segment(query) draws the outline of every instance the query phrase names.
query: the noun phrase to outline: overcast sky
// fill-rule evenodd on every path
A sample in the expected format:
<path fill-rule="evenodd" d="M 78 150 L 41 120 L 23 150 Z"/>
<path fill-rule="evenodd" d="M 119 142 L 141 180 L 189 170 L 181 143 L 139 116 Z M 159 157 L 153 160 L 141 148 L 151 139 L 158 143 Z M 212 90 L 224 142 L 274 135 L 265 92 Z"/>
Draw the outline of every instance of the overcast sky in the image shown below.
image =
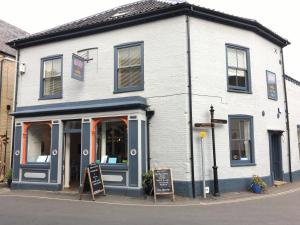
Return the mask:
<path fill-rule="evenodd" d="M 300 49 L 300 31 L 299 27 L 300 21 L 299 2 L 295 0 L 274 0 L 270 1 L 254 0 L 249 1 L 239 0 L 189 0 L 189 2 L 202 6 L 238 16 L 245 17 L 257 20 L 261 23 L 277 33 L 283 37 L 288 39 L 292 44 L 284 49 L 285 58 L 285 68 L 288 75 L 300 80 L 300 58 L 297 54 Z M 53 0 L 49 1 L 35 0 L 12 0 L 6 1 L 2 0 L 0 18 L 30 33 L 41 31 L 55 26 L 91 15 L 117 6 L 136 1 L 134 0 L 85 0 L 81 1 L 75 0 Z"/>

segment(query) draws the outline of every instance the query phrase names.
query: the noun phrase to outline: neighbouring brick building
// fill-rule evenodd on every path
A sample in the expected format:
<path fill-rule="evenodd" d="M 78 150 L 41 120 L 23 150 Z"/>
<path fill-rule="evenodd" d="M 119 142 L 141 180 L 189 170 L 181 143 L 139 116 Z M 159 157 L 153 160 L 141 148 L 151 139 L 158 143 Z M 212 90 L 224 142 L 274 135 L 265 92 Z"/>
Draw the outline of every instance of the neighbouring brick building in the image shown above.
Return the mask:
<path fill-rule="evenodd" d="M 285 84 L 282 49 L 290 42 L 256 21 L 219 12 L 187 3 L 171 3 L 167 1 L 145 0 L 113 9 L 8 43 L 20 52 L 19 62 L 26 65 L 26 72 L 18 75 L 17 106 L 13 114 L 15 118 L 15 140 L 14 151 L 13 188 L 60 190 L 71 187 L 79 187 L 82 173 L 89 163 L 100 162 L 107 191 L 135 195 L 142 194 L 142 174 L 150 168 L 161 167 L 172 168 L 176 193 L 187 196 L 200 195 L 202 180 L 199 129 L 194 127 L 194 123 L 206 123 L 210 121 L 210 105 L 214 106 L 216 119 L 228 120 L 228 124 L 218 125 L 215 129 L 217 163 L 219 170 L 220 192 L 245 190 L 254 174 L 263 177 L 270 186 L 277 180 L 288 180 L 300 172 L 298 151 L 290 148 L 286 123 Z M 206 162 L 205 175 L 208 184 L 212 186 L 213 174 L 212 170 L 213 158 L 210 128 L 205 140 L 204 149 Z"/>
<path fill-rule="evenodd" d="M 0 19 L 0 134 L 3 140 L 0 144 L 0 168 L 1 166 L 0 177 L 4 174 L 5 170 L 4 168 L 4 164 L 6 165 L 6 169 L 10 168 L 11 148 L 12 139 L 11 136 L 11 122 L 12 118 L 9 114 L 13 106 L 14 90 L 14 86 L 16 70 L 16 55 L 17 51 L 6 44 L 9 40 L 23 36 L 27 34 L 26 32 Z M 7 142 L 4 140 L 7 135 L 8 139 Z"/>

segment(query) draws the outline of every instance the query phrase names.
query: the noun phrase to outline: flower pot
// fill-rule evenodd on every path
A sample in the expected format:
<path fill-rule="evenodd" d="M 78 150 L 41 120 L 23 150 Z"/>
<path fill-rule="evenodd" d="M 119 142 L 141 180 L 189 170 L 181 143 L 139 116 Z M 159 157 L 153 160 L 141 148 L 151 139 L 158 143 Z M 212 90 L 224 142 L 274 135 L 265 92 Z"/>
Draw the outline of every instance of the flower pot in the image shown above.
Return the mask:
<path fill-rule="evenodd" d="M 151 192 L 153 187 L 152 183 L 146 183 L 146 185 L 144 185 L 144 193 L 147 195 L 151 195 Z"/>
<path fill-rule="evenodd" d="M 256 184 L 252 184 L 251 186 L 251 190 L 255 193 L 261 193 L 262 191 L 262 187 L 260 185 Z"/>
<path fill-rule="evenodd" d="M 8 180 L 7 178 L 7 184 L 9 188 L 11 188 L 12 180 L 10 177 Z"/>

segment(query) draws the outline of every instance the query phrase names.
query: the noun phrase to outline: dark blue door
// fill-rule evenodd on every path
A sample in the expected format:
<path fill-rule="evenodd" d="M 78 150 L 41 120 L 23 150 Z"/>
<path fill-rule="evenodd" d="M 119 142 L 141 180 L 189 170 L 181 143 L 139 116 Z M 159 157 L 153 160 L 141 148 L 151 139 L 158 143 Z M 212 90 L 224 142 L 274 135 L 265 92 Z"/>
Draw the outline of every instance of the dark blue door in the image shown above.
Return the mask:
<path fill-rule="evenodd" d="M 271 135 L 270 133 L 271 154 L 271 158 L 272 174 L 273 180 L 283 180 L 282 161 L 281 142 L 281 134 L 279 133 L 272 133 Z"/>

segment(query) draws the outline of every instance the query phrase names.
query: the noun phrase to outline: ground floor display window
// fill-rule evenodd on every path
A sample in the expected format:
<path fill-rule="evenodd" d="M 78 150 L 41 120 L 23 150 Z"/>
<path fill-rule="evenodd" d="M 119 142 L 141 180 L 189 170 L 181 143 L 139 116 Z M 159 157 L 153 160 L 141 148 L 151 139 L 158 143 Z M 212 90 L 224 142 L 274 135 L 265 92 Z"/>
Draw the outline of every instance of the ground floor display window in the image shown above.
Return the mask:
<path fill-rule="evenodd" d="M 24 125 L 23 138 L 23 158 L 22 160 L 23 164 L 28 163 L 46 163 L 50 162 L 51 156 L 50 152 L 51 144 L 51 124 L 49 123 L 28 123 Z"/>
<path fill-rule="evenodd" d="M 125 120 L 117 119 L 113 119 L 111 120 L 107 120 L 97 124 L 96 133 L 97 131 L 96 142 L 96 156 L 97 160 L 104 164 L 107 163 L 109 164 L 126 163 L 128 162 L 128 135 L 127 124 Z"/>

